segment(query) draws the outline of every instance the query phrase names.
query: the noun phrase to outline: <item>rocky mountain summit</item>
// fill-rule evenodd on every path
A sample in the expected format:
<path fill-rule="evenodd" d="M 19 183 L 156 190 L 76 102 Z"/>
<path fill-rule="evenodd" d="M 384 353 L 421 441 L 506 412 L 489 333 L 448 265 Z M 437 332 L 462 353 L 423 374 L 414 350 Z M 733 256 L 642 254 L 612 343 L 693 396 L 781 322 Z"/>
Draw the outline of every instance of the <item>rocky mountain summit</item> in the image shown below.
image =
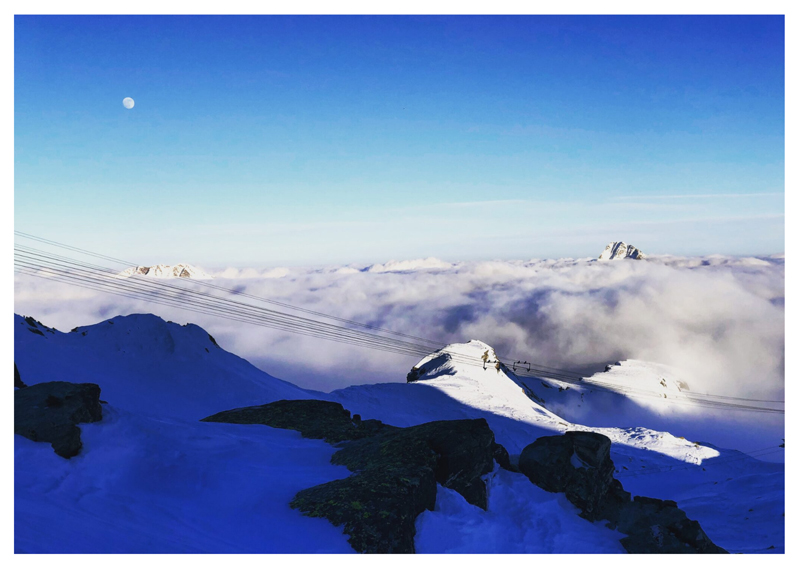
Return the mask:
<path fill-rule="evenodd" d="M 620 241 L 609 243 L 599 257 L 599 260 L 607 260 L 628 259 L 642 260 L 647 257 L 637 248 Z"/>
<path fill-rule="evenodd" d="M 131 267 L 118 274 L 119 277 L 127 278 L 135 275 L 153 278 L 186 278 L 198 280 L 212 279 L 213 277 L 202 270 L 189 264 L 183 263 L 172 265 L 159 264 L 152 266 L 141 266 Z"/>

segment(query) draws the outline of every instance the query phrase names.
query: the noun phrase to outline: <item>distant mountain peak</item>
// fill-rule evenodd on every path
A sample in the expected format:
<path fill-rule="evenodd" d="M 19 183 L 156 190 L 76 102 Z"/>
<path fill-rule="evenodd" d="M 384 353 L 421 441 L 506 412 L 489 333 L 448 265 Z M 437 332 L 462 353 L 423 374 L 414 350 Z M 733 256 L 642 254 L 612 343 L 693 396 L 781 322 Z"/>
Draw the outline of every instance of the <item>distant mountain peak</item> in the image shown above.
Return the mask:
<path fill-rule="evenodd" d="M 183 263 L 172 265 L 159 264 L 152 266 L 138 266 L 129 268 L 119 273 L 119 277 L 142 276 L 153 278 L 178 278 L 201 279 L 211 279 L 213 277 L 202 270 L 189 264 Z"/>
<path fill-rule="evenodd" d="M 627 258 L 641 260 L 646 258 L 645 254 L 632 245 L 629 245 L 621 241 L 609 243 L 599 257 L 599 260 L 610 260 L 623 259 Z"/>

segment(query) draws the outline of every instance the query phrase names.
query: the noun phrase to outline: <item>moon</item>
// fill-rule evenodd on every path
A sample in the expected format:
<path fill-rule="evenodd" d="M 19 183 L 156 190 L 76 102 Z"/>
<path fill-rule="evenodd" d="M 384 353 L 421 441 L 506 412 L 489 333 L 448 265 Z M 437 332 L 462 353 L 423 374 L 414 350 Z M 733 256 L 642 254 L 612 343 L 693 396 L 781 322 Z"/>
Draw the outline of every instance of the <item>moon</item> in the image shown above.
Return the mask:
<path fill-rule="evenodd" d="M 131 109 L 133 108 L 135 103 L 133 99 L 129 97 L 125 97 L 122 102 L 123 106 L 127 109 Z"/>

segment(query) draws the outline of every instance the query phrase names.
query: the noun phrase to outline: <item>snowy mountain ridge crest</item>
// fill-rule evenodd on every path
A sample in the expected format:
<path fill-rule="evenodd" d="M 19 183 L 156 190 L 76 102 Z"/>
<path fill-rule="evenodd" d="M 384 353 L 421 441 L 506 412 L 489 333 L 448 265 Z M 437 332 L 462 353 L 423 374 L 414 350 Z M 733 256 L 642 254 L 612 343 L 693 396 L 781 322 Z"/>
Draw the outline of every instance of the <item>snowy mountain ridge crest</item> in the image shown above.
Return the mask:
<path fill-rule="evenodd" d="M 646 255 L 637 248 L 622 241 L 616 241 L 609 243 L 598 259 L 603 260 L 631 259 L 640 260 L 646 259 Z"/>
<path fill-rule="evenodd" d="M 563 432 L 568 430 L 589 431 L 605 435 L 614 443 L 657 452 L 683 462 L 701 464 L 703 460 L 719 456 L 716 449 L 680 438 L 666 432 L 640 427 L 588 426 L 577 421 L 578 415 L 571 416 L 565 410 L 583 405 L 595 405 L 593 412 L 607 413 L 602 407 L 611 408 L 596 398 L 610 396 L 616 398 L 614 414 L 621 412 L 621 405 L 628 397 L 620 392 L 598 393 L 604 381 L 612 388 L 628 389 L 635 387 L 654 395 L 645 399 L 644 403 L 662 412 L 666 398 L 680 393 L 682 383 L 668 374 L 670 369 L 666 366 L 639 361 L 626 361 L 592 377 L 587 377 L 579 384 L 544 378 L 533 378 L 517 374 L 500 360 L 492 347 L 478 339 L 467 342 L 450 344 L 420 360 L 407 376 L 407 382 L 437 389 L 465 406 L 555 432 Z"/>
<path fill-rule="evenodd" d="M 173 265 L 158 264 L 153 266 L 141 266 L 131 267 L 119 273 L 118 276 L 124 278 L 135 276 L 143 276 L 151 278 L 185 278 L 199 280 L 213 279 L 213 277 L 201 269 L 185 263 L 180 263 Z"/>
<path fill-rule="evenodd" d="M 336 448 L 277 429 L 202 422 L 198 419 L 220 411 L 289 400 L 338 402 L 346 413 L 402 428 L 443 421 L 484 419 L 514 467 L 532 441 L 571 432 L 595 432 L 609 438 L 615 474 L 631 493 L 672 500 L 706 528 L 709 536 L 735 552 L 783 551 L 784 476 L 782 468 L 701 442 L 685 429 L 692 407 L 679 406 L 672 415 L 666 398 L 680 393 L 678 378 L 667 366 L 628 360 L 595 375 L 612 386 L 649 390 L 658 396 L 629 401 L 626 393 L 604 390 L 589 377 L 570 383 L 515 372 L 514 365 L 497 364 L 497 355 L 489 344 L 476 340 L 448 345 L 417 362 L 418 378 L 408 384 L 388 383 L 352 386 L 327 393 L 306 390 L 271 376 L 224 349 L 199 325 L 172 323 L 152 314 L 131 314 L 61 332 L 30 317 L 15 316 L 15 368 L 28 388 L 42 382 L 79 379 L 100 386 L 105 403 L 102 421 L 81 426 L 82 457 L 67 462 L 49 446 L 15 434 L 15 542 L 19 551 L 78 552 L 327 552 L 352 550 L 339 526 L 320 524 L 287 506 L 292 495 L 342 479 L 342 467 L 330 462 Z M 500 467 L 485 476 L 489 509 L 473 506 L 454 490 L 439 486 L 435 506 L 417 517 L 416 552 L 576 552 L 622 552 L 619 533 L 587 522 L 563 504 L 564 496 L 549 493 L 518 472 Z M 170 513 L 176 506 L 190 513 L 179 519 Z M 583 470 L 584 458 L 576 454 L 574 467 Z M 652 424 L 663 410 L 668 421 Z M 161 506 L 161 497 L 169 496 L 168 507 Z M 75 523 L 83 529 L 76 539 Z"/>

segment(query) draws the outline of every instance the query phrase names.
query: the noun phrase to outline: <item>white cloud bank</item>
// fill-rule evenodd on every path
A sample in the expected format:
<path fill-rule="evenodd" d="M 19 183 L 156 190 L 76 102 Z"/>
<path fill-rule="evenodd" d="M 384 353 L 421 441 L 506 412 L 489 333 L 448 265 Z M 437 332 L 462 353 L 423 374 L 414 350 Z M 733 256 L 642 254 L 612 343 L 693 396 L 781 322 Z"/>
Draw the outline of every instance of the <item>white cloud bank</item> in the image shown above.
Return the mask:
<path fill-rule="evenodd" d="M 657 256 L 647 261 L 542 260 L 447 263 L 434 259 L 388 262 L 382 265 L 329 267 L 322 269 L 279 268 L 259 269 L 228 269 L 216 271 L 213 284 L 445 343 L 482 339 L 503 355 L 516 356 L 548 366 L 572 369 L 629 358 L 660 362 L 681 368 L 692 390 L 757 398 L 784 398 L 784 257 L 778 255 L 758 258 Z M 401 381 L 416 359 L 286 333 L 29 277 L 16 275 L 15 311 L 64 330 L 120 314 L 151 312 L 176 322 L 194 322 L 206 328 L 226 348 L 275 375 L 309 388 L 327 390 L 357 383 Z"/>

